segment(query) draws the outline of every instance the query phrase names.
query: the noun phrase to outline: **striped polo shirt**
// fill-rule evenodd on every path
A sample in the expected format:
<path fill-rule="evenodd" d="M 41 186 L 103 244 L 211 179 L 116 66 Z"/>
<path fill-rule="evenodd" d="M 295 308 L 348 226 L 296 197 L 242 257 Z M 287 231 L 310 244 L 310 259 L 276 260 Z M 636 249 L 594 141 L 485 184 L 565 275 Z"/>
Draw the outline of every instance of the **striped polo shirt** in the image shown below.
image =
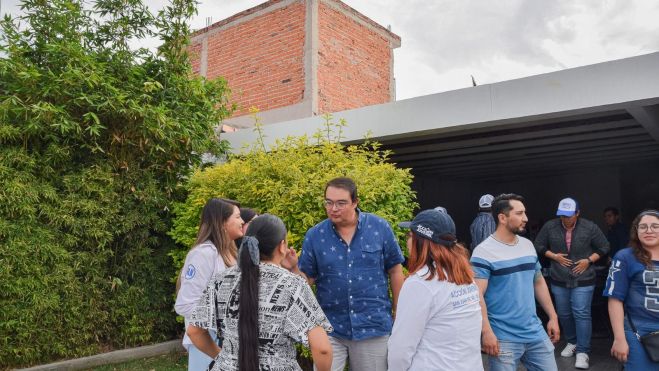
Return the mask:
<path fill-rule="evenodd" d="M 535 249 L 531 241 L 520 236 L 514 246 L 499 242 L 491 235 L 476 247 L 471 258 L 471 262 L 476 278 L 488 280 L 488 287 L 484 296 L 490 323 L 495 334 L 499 340 L 518 342 L 535 342 L 547 339 L 547 335 L 542 326 L 541 320 L 537 317 L 534 290 L 534 277 L 541 269 Z"/>

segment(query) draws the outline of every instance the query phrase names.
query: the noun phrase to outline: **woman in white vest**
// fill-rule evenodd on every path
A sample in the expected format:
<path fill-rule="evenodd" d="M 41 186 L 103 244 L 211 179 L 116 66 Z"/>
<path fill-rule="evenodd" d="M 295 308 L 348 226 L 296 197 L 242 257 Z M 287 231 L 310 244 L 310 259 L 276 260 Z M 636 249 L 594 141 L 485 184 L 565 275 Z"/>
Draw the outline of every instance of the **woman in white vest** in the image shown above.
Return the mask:
<path fill-rule="evenodd" d="M 412 222 L 405 222 L 398 224 L 403 228 L 410 228 L 407 241 L 409 254 L 408 269 L 410 274 L 402 286 L 398 301 L 396 317 L 388 344 L 388 371 L 416 371 L 435 370 L 482 371 L 483 367 L 480 349 L 480 342 L 482 319 L 478 288 L 474 282 L 474 275 L 468 260 L 468 251 L 461 245 L 457 243 L 455 225 L 451 217 L 445 212 L 434 209 L 420 212 Z"/>
<path fill-rule="evenodd" d="M 240 215 L 239 203 L 231 200 L 212 198 L 206 204 L 202 210 L 200 224 L 196 241 L 192 249 L 188 252 L 185 262 L 178 279 L 180 283 L 175 305 L 175 311 L 185 318 L 185 324 L 187 329 L 189 319 L 210 279 L 215 275 L 236 264 L 237 250 L 234 240 L 243 236 L 242 228 L 243 222 Z M 189 351 L 188 370 L 193 371 L 206 370 L 212 359 L 195 347 L 186 333 L 183 340 L 183 346 Z M 217 334 L 211 333 L 213 340 L 217 342 Z"/>

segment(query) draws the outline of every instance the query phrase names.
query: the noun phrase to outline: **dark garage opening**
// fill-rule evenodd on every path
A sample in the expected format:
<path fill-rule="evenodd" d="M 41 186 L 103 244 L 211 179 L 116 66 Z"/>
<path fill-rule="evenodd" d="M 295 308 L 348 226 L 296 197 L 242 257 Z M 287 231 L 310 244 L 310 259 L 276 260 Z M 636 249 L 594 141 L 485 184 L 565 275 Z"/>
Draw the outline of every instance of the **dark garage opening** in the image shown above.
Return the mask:
<path fill-rule="evenodd" d="M 459 240 L 470 242 L 469 227 L 478 210 L 478 198 L 485 193 L 495 195 L 506 192 L 518 193 L 525 197 L 529 224 L 541 227 L 544 222 L 554 217 L 558 201 L 565 197 L 573 197 L 579 202 L 583 217 L 591 220 L 604 228 L 602 214 L 604 207 L 613 206 L 620 208 L 622 221 L 628 225 L 637 213 L 646 208 L 659 208 L 659 144 L 640 123 L 624 110 L 558 120 L 532 121 L 421 137 L 393 142 L 384 142 L 385 148 L 393 152 L 391 160 L 401 167 L 411 168 L 415 178 L 413 187 L 416 191 L 421 209 L 444 206 L 455 219 Z"/>
<path fill-rule="evenodd" d="M 546 221 L 554 218 L 558 202 L 564 197 L 573 197 L 579 202 L 582 217 L 595 222 L 606 233 L 602 210 L 609 205 L 620 209 L 622 222 L 628 226 L 639 212 L 647 208 L 659 209 L 659 143 L 646 128 L 627 112 L 623 111 L 559 120 L 535 121 L 455 132 L 406 140 L 384 142 L 386 149 L 392 151 L 391 160 L 403 168 L 411 168 L 414 175 L 413 187 L 417 194 L 421 210 L 443 205 L 455 220 L 459 240 L 470 246 L 469 226 L 478 213 L 478 199 L 484 194 L 516 193 L 524 196 L 529 220 L 526 236 L 532 239 Z M 612 335 L 608 318 L 607 301 L 601 294 L 596 294 L 592 300 L 593 340 L 594 368 L 612 369 L 617 365 L 608 358 Z M 596 267 L 598 278 L 595 290 L 599 293 L 603 290 L 608 270 L 606 265 Z M 557 357 L 560 365 L 572 365 L 568 359 Z M 544 323 L 547 319 L 541 308 L 538 313 Z M 541 257 L 542 266 L 548 266 L 546 259 Z"/>

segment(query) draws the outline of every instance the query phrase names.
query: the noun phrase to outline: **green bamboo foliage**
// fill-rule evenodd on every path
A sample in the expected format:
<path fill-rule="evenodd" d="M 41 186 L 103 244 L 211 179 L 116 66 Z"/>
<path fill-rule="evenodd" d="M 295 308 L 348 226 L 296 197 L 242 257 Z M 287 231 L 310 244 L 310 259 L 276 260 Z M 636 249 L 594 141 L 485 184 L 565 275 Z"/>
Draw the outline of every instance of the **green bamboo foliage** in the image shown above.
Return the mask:
<path fill-rule="evenodd" d="M 177 328 L 172 308 L 171 261 L 167 254 L 175 243 L 165 234 L 171 227 L 170 205 L 185 198 L 183 184 L 204 153 L 220 155 L 226 151 L 226 143 L 218 140 L 214 128 L 230 113 L 225 80 L 208 81 L 193 77 L 185 49 L 189 34 L 187 21 L 195 11 L 195 1 L 175 0 L 155 15 L 139 0 L 99 0 L 91 3 L 78 0 L 26 0 L 22 3 L 24 15 L 16 19 L 5 17 L 0 26 L 0 312 L 0 368 L 20 366 L 95 353 L 106 349 L 143 344 L 173 337 Z M 156 52 L 129 47 L 152 35 L 163 42 Z"/>

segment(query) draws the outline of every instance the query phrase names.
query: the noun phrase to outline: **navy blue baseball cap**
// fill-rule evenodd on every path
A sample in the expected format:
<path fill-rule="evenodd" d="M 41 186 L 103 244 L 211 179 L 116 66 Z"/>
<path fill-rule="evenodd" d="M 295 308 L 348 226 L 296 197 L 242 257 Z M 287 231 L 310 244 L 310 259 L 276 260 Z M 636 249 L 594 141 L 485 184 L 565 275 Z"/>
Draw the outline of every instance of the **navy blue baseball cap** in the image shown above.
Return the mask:
<path fill-rule="evenodd" d="M 397 225 L 402 228 L 408 228 L 418 236 L 449 247 L 456 243 L 456 230 L 454 222 L 449 214 L 435 209 L 430 209 L 419 212 L 411 222 L 402 222 Z M 450 239 L 443 239 L 442 236 L 452 238 Z"/>

